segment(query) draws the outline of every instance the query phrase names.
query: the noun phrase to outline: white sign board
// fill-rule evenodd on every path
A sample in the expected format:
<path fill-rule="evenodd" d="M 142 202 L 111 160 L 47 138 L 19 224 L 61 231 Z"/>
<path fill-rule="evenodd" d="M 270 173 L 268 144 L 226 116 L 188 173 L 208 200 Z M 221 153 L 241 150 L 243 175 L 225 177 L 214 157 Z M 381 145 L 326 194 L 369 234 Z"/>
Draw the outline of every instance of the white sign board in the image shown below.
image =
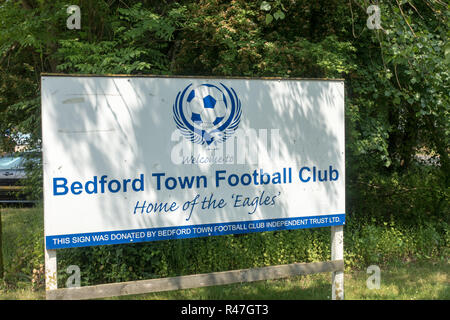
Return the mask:
<path fill-rule="evenodd" d="M 343 81 L 252 79 L 233 79 L 102 76 L 50 76 L 42 76 L 42 117 L 45 231 L 47 249 L 137 242 L 254 232 L 342 225 L 345 221 L 344 87 Z"/>

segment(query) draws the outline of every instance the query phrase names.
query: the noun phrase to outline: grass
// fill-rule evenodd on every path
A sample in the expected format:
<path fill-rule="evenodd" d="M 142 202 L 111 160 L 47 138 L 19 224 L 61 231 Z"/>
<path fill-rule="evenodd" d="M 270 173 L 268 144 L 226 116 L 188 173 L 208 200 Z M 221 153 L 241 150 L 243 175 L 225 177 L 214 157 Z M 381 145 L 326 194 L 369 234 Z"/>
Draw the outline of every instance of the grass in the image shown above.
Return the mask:
<path fill-rule="evenodd" d="M 3 254 L 5 266 L 5 274 L 4 279 L 0 281 L 0 300 L 34 300 L 45 299 L 45 293 L 43 289 L 43 273 L 38 269 L 44 261 L 43 248 L 43 213 L 41 208 L 0 208 L 1 212 L 3 234 Z M 434 299 L 450 300 L 450 288 L 449 283 L 450 266 L 448 261 L 420 261 L 422 262 L 392 263 L 381 268 L 381 284 L 380 289 L 368 289 L 366 285 L 368 274 L 363 270 L 351 270 L 345 272 L 345 298 L 351 300 L 403 300 Z M 325 300 L 330 299 L 331 289 L 331 273 L 298 276 L 287 279 L 265 281 L 155 293 L 108 298 L 114 300 L 118 299 L 153 300 L 187 299 L 200 300 L 206 299 L 211 300 L 233 299 L 240 300 L 298 300 Z"/>
<path fill-rule="evenodd" d="M 391 266 L 385 270 L 381 270 L 381 283 L 379 289 L 368 289 L 366 283 L 369 275 L 364 271 L 351 271 L 345 273 L 345 299 L 354 300 L 450 300 L 449 274 L 450 268 L 448 263 L 409 263 L 401 266 Z M 284 300 L 329 300 L 331 293 L 331 273 L 325 273 L 303 276 L 298 276 L 286 279 L 265 281 L 210 287 L 138 295 L 134 295 L 110 298 L 123 300 L 127 299 L 144 300 L 166 300 L 175 299 L 182 300 L 186 299 L 199 300 Z"/>
<path fill-rule="evenodd" d="M 0 208 L 2 219 L 2 231 L 4 259 L 7 261 L 13 261 L 17 253 L 17 246 L 28 239 L 33 239 L 37 236 L 43 237 L 44 231 L 39 229 L 43 227 L 43 212 L 41 208 L 14 208 L 2 209 Z M 43 245 L 43 238 L 42 243 Z"/>
<path fill-rule="evenodd" d="M 368 274 L 364 271 L 351 271 L 345 273 L 345 299 L 350 300 L 450 300 L 450 292 L 449 279 L 450 269 L 448 263 L 409 263 L 401 266 L 392 266 L 385 270 L 381 270 L 381 280 L 380 289 L 368 289 L 366 285 Z M 107 300 L 249 300 L 329 300 L 331 292 L 331 274 L 323 273 L 278 280 L 260 281 L 256 282 L 173 291 L 107 298 Z M 43 290 L 33 291 L 31 284 L 27 286 L 6 292 L 0 289 L 0 300 L 37 300 L 46 298 Z"/>

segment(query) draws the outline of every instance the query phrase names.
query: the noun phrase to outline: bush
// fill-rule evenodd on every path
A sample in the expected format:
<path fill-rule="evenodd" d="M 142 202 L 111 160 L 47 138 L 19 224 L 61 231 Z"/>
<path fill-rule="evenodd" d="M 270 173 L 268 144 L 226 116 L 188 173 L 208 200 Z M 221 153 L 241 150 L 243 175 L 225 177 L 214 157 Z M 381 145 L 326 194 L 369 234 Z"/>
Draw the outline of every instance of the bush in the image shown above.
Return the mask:
<path fill-rule="evenodd" d="M 383 172 L 373 172 L 361 174 L 357 178 L 351 177 L 347 185 L 348 195 L 349 211 L 354 213 L 352 219 L 358 219 L 368 217 L 372 217 L 386 221 L 394 220 L 403 225 L 414 226 L 423 225 L 430 222 L 436 224 L 440 224 L 446 220 L 450 213 L 450 209 L 448 205 L 450 198 L 449 190 L 438 166 L 424 165 L 417 163 L 411 169 L 403 173 L 391 172 L 387 169 Z"/>
<path fill-rule="evenodd" d="M 399 224 L 392 220 L 390 222 L 382 221 L 378 221 L 373 218 L 368 222 L 362 222 L 352 221 L 346 228 L 347 232 L 344 237 L 345 247 L 345 262 L 347 267 L 361 269 L 373 264 L 382 265 L 407 261 L 412 260 L 440 260 L 448 258 L 449 246 L 448 226 L 429 223 L 412 227 Z"/>
<path fill-rule="evenodd" d="M 59 251 L 59 277 L 60 285 L 64 286 L 68 275 L 65 271 L 68 265 L 75 264 L 79 266 L 82 272 L 81 280 L 83 285 L 135 280 L 203 273 L 302 262 L 325 261 L 331 259 L 330 250 L 330 227 L 313 229 L 255 233 L 240 235 L 232 235 L 190 239 L 171 240 L 148 243 L 67 249 Z M 448 255 L 449 238 L 448 227 L 430 223 L 413 227 L 402 225 L 393 220 L 387 221 L 372 219 L 360 219 L 359 221 L 350 219 L 345 227 L 344 238 L 345 263 L 347 269 L 364 269 L 372 264 L 383 265 L 413 260 L 447 259 Z"/>
<path fill-rule="evenodd" d="M 132 244 L 64 249 L 58 250 L 58 286 L 64 288 L 69 275 L 66 271 L 69 265 L 79 265 L 81 272 L 81 285 L 86 285 L 137 280 L 240 269 L 301 262 L 325 261 L 331 258 L 330 252 L 331 238 L 330 228 L 279 231 L 189 239 L 184 239 Z M 427 261 L 448 259 L 449 255 L 450 234 L 447 222 L 437 220 L 421 224 L 417 223 L 406 224 L 391 217 L 387 220 L 383 218 L 368 218 L 361 215 L 348 214 L 344 232 L 344 256 L 346 269 L 366 269 L 370 264 L 384 265 L 413 260 Z M 13 288 L 31 284 L 34 289 L 42 288 L 43 282 L 44 245 L 43 236 L 43 213 L 40 207 L 29 209 L 14 209 L 2 210 L 3 230 L 3 249 L 5 260 L 5 277 L 2 287 Z"/>

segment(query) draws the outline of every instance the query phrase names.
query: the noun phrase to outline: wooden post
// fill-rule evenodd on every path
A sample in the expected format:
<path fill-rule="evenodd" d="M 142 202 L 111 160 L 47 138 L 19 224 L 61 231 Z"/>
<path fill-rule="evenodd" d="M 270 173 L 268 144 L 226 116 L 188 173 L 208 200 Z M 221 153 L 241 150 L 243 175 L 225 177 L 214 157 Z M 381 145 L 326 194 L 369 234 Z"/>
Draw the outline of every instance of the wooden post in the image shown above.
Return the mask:
<path fill-rule="evenodd" d="M 56 290 L 57 288 L 57 255 L 56 250 L 47 250 L 45 247 L 45 287 L 47 295 L 49 290 Z"/>
<path fill-rule="evenodd" d="M 343 229 L 343 225 L 338 226 L 331 226 L 331 261 L 338 260 L 344 260 Z M 341 271 L 336 271 L 332 273 L 332 300 L 344 300 L 344 270 Z"/>

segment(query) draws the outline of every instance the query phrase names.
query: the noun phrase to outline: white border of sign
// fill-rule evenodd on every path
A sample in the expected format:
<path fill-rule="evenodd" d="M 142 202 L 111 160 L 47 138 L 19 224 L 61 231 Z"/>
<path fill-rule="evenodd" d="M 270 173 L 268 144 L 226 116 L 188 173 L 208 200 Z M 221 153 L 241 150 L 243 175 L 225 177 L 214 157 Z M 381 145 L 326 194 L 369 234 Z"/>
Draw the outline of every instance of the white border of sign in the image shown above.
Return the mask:
<path fill-rule="evenodd" d="M 274 279 L 295 275 L 322 272 L 332 272 L 332 299 L 340 300 L 344 298 L 344 274 L 343 251 L 343 225 L 331 225 L 331 261 L 305 264 L 293 264 L 254 269 L 238 270 L 200 275 L 196 275 L 162 279 L 145 280 L 128 283 L 120 283 L 87 287 L 64 289 L 57 289 L 57 260 L 56 249 L 45 249 L 45 275 L 47 299 L 85 299 L 115 296 L 125 294 L 137 294 L 141 293 L 199 287 L 203 286 L 224 284 L 247 281 Z M 42 74 L 42 77 L 52 76 L 77 77 L 136 77 L 206 79 L 224 79 L 224 78 L 198 77 L 178 77 L 118 75 L 77 75 L 55 74 Z M 304 79 L 282 78 L 225 78 L 227 79 L 249 79 L 282 80 L 339 81 L 343 83 L 343 79 Z"/>

